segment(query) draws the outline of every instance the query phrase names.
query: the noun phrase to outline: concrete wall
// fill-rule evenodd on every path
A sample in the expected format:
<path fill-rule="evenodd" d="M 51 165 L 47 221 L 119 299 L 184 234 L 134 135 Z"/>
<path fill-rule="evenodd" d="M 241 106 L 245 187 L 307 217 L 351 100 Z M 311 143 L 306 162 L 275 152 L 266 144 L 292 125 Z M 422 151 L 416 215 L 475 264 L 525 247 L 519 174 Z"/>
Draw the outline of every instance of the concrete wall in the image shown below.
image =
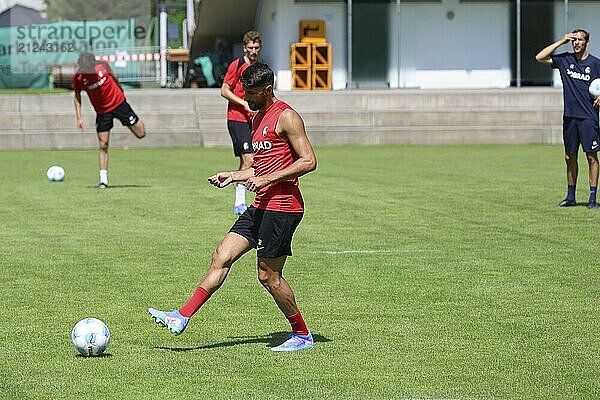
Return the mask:
<path fill-rule="evenodd" d="M 369 91 L 365 90 L 320 92 L 280 91 L 276 95 L 297 109 L 304 119 L 308 135 L 315 145 L 364 144 L 464 144 L 497 143 L 561 143 L 562 97 L 560 89 L 550 88 L 526 88 L 521 89 L 465 90 L 401 90 Z M 188 90 L 156 89 L 152 90 L 130 90 L 126 94 L 131 105 L 145 122 L 149 134 L 144 140 L 138 140 L 116 121 L 111 138 L 111 147 L 231 146 L 226 127 L 226 102 L 220 97 L 218 89 Z M 93 148 L 97 146 L 94 123 L 95 115 L 85 96 L 83 100 L 86 133 L 77 131 L 71 94 L 39 96 L 29 95 L 0 95 L 0 149 L 53 148 Z"/>

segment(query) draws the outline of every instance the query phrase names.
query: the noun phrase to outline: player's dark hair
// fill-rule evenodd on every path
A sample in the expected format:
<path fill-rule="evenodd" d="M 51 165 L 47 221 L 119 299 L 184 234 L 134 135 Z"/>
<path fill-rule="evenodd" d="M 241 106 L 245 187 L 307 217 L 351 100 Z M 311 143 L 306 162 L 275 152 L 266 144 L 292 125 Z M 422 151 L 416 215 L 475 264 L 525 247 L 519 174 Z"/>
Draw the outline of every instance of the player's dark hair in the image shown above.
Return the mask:
<path fill-rule="evenodd" d="M 255 31 L 249 31 L 245 33 L 243 37 L 243 42 L 245 46 L 248 42 L 253 41 L 253 42 L 257 41 L 262 44 L 261 38 L 261 34 L 259 32 Z"/>
<path fill-rule="evenodd" d="M 590 34 L 586 30 L 579 28 L 576 29 L 571 32 L 574 33 L 583 33 L 585 38 L 586 42 L 589 42 Z"/>
<path fill-rule="evenodd" d="M 274 74 L 272 70 L 268 65 L 258 62 L 256 62 L 244 70 L 242 74 L 241 79 L 242 85 L 248 88 L 256 88 L 263 87 L 274 84 Z"/>
<path fill-rule="evenodd" d="M 95 66 L 97 62 L 94 54 L 88 52 L 84 52 L 80 54 L 77 62 L 78 66 L 78 73 L 93 73 Z"/>

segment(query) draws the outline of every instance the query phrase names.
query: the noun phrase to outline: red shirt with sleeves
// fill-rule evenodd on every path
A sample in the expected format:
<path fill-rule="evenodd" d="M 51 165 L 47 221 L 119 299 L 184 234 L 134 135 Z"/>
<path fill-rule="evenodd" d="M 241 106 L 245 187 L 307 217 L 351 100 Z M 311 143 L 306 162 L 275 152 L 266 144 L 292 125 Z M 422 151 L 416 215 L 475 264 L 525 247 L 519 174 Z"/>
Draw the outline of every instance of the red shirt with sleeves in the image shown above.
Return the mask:
<path fill-rule="evenodd" d="M 99 61 L 94 68 L 95 73 L 79 73 L 75 72 L 73 76 L 73 85 L 75 92 L 79 93 L 83 90 L 86 92 L 95 110 L 99 114 L 105 114 L 112 111 L 125 101 L 124 93 L 116 83 L 111 74 L 112 70 L 106 62 Z"/>
<path fill-rule="evenodd" d="M 287 140 L 279 135 L 275 131 L 279 116 L 283 111 L 293 108 L 281 100 L 277 100 L 266 110 L 255 115 L 252 124 L 253 166 L 255 176 L 262 176 L 286 168 L 299 158 Z M 254 207 L 268 210 L 295 213 L 304 211 L 304 202 L 300 191 L 298 177 L 293 179 L 271 183 L 258 191 L 253 202 Z"/>
<path fill-rule="evenodd" d="M 245 62 L 243 56 L 229 63 L 223 82 L 228 84 L 235 95 L 243 99 L 245 95 L 242 84 L 240 80 L 242 74 L 245 69 L 251 65 Z M 228 102 L 227 117 L 228 120 L 243 122 L 250 122 L 252 119 L 252 114 L 247 111 L 243 106 L 237 104 L 230 101 Z"/>

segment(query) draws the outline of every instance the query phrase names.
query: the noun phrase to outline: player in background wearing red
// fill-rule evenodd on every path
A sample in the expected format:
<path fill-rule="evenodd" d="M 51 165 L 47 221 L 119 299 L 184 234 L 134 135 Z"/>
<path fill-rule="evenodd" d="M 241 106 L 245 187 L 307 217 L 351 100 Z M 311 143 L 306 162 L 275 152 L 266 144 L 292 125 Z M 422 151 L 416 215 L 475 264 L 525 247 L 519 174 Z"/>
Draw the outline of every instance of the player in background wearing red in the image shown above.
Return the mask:
<path fill-rule="evenodd" d="M 257 111 L 252 123 L 252 139 L 254 154 L 252 169 L 220 172 L 207 178 L 212 185 L 221 188 L 236 182 L 243 182 L 248 190 L 256 193 L 253 204 L 241 215 L 213 252 L 211 264 L 192 297 L 180 309 L 167 312 L 149 308 L 149 312 L 158 324 L 167 328 L 177 335 L 182 333 L 193 315 L 224 282 L 233 263 L 252 248 L 256 248 L 258 279 L 271 295 L 279 308 L 291 325 L 292 333 L 284 343 L 271 349 L 275 351 L 292 351 L 313 348 L 313 338 L 306 325 L 296 303 L 294 294 L 289 284 L 283 277 L 283 270 L 287 257 L 292 255 L 291 248 L 292 236 L 304 213 L 304 202 L 300 191 L 298 178 L 316 169 L 317 163 L 313 148 L 306 134 L 303 121 L 299 114 L 286 103 L 276 98 L 273 93 L 274 77 L 273 71 L 266 64 L 256 63 L 246 69 L 242 75 L 246 101 L 251 109 Z"/>
<path fill-rule="evenodd" d="M 82 53 L 78 60 L 78 70 L 73 74 L 74 102 L 78 128 L 83 132 L 84 126 L 81 111 L 81 90 L 85 91 L 96 112 L 96 128 L 99 145 L 99 166 L 100 180 L 96 188 L 108 188 L 108 154 L 110 131 L 113 126 L 113 119 L 118 118 L 124 126 L 128 127 L 135 136 L 140 139 L 145 137 L 145 130 L 143 121 L 136 115 L 126 100 L 123 89 L 108 63 L 96 60 L 94 55 L 90 53 Z"/>
<path fill-rule="evenodd" d="M 261 48 L 261 36 L 259 32 L 250 31 L 245 33 L 243 40 L 244 45 L 243 49 L 244 55 L 236 59 L 229 64 L 221 89 L 221 96 L 228 100 L 227 117 L 227 126 L 233 145 L 234 155 L 239 158 L 239 165 L 238 170 L 244 170 L 252 167 L 251 126 L 253 113 L 244 98 L 244 91 L 240 78 L 245 69 L 257 61 Z M 233 213 L 240 216 L 246 209 L 246 189 L 241 182 L 235 185 L 236 191 Z"/>

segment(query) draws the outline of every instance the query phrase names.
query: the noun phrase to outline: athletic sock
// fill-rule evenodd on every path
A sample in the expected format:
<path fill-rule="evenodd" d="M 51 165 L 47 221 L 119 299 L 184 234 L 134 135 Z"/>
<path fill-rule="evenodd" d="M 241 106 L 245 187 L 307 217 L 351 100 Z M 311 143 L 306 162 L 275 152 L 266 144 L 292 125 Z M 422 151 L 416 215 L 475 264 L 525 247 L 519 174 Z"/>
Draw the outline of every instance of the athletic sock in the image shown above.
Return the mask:
<path fill-rule="evenodd" d="M 245 205 L 246 203 L 246 189 L 244 185 L 240 184 L 236 184 L 235 206 L 241 205 Z"/>
<path fill-rule="evenodd" d="M 100 170 L 99 171 L 100 179 L 100 183 L 104 183 L 104 184 L 108 185 L 108 170 L 104 170 L 102 169 Z"/>
<path fill-rule="evenodd" d="M 590 192 L 589 199 L 589 203 L 595 203 L 596 201 L 596 199 L 597 187 L 590 186 Z"/>
<path fill-rule="evenodd" d="M 575 197 L 576 187 L 575 185 L 568 185 L 567 198 L 567 200 L 574 201 L 575 201 Z"/>
<path fill-rule="evenodd" d="M 179 309 L 179 313 L 183 316 L 188 318 L 198 311 L 198 309 L 209 299 L 210 295 L 203 287 L 198 286 L 195 291 L 193 295 L 184 306 Z"/>
<path fill-rule="evenodd" d="M 291 326 L 293 334 L 305 335 L 304 336 L 308 335 L 308 330 L 300 312 L 299 310 L 297 313 L 291 316 L 286 316 Z"/>

